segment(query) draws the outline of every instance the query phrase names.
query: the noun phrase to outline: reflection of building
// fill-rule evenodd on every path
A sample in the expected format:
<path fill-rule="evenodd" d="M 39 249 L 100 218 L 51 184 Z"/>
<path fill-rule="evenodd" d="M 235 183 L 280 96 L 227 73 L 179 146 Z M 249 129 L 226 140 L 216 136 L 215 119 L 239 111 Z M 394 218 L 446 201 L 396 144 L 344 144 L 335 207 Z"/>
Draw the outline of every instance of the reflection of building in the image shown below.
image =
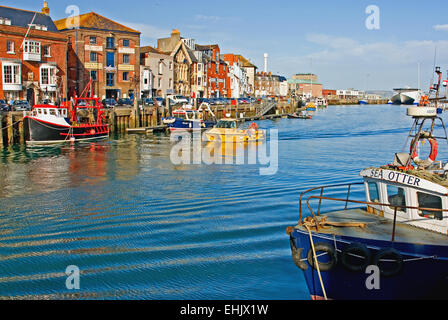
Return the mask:
<path fill-rule="evenodd" d="M 141 96 L 144 97 L 156 97 L 154 96 L 164 97 L 168 94 L 173 94 L 174 64 L 173 59 L 170 55 L 164 54 L 158 50 L 150 46 L 140 47 L 140 53 L 141 73 L 140 78 Z"/>
<path fill-rule="evenodd" d="M 41 13 L 0 6 L 0 59 L 1 63 L 0 74 L 0 99 L 14 100 L 27 99 L 32 105 L 47 98 L 54 100 L 58 97 L 63 99 L 66 95 L 66 63 L 67 41 L 65 36 L 59 33 L 49 14 L 50 10 L 45 2 Z"/>
<path fill-rule="evenodd" d="M 93 82 L 93 95 L 103 98 L 132 98 L 139 89 L 139 82 L 140 64 L 139 60 L 140 32 L 134 30 L 104 17 L 96 13 L 93 12 L 56 21 L 56 26 L 68 39 L 69 44 L 68 55 L 68 73 L 69 81 L 68 85 L 69 95 L 80 94 L 91 78 Z M 75 28 L 75 24 L 79 24 L 79 28 Z"/>

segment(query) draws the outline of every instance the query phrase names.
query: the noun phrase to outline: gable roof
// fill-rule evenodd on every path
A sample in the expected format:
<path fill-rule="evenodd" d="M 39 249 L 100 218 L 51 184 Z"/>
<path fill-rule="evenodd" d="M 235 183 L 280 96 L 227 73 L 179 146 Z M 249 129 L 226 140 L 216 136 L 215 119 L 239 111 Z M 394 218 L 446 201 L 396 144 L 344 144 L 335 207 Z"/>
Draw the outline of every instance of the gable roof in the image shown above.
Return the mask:
<path fill-rule="evenodd" d="M 243 67 L 249 68 L 253 68 L 258 69 L 258 67 L 253 64 L 247 59 L 245 58 L 241 55 L 235 55 L 240 59 L 240 63 L 241 62 Z"/>
<path fill-rule="evenodd" d="M 12 8 L 4 6 L 0 6 L 0 17 L 5 18 L 11 20 L 11 25 L 20 27 L 29 28 L 29 25 L 33 19 L 34 15 L 36 15 L 33 24 L 42 25 L 46 26 L 48 31 L 58 32 L 57 28 L 51 17 L 39 12 Z"/>
<path fill-rule="evenodd" d="M 174 49 L 171 53 L 171 56 L 174 57 L 179 50 L 183 50 L 186 55 L 188 59 L 189 64 L 196 62 L 198 62 L 198 61 L 193 51 L 186 46 L 182 40 L 180 40 Z"/>
<path fill-rule="evenodd" d="M 151 46 L 143 46 L 141 47 L 140 48 L 140 53 L 151 53 L 162 54 L 166 54 Z"/>
<path fill-rule="evenodd" d="M 140 32 L 125 26 L 119 23 L 98 14 L 94 12 L 89 13 L 77 16 L 79 19 L 79 27 L 82 29 L 88 29 L 108 31 L 124 32 L 129 33 L 133 33 L 140 34 Z M 64 30 L 68 30 L 66 23 L 69 18 L 67 18 L 55 21 L 55 25 L 60 31 Z"/>

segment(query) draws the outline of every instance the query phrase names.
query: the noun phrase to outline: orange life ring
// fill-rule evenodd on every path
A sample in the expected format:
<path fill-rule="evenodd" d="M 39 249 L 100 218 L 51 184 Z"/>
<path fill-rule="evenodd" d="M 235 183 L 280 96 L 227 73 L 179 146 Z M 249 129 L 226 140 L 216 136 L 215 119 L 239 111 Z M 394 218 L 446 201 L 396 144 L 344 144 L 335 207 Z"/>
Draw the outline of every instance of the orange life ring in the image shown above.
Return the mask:
<path fill-rule="evenodd" d="M 251 123 L 250 128 L 256 130 L 258 130 L 258 125 L 255 123 Z"/>
<path fill-rule="evenodd" d="M 426 160 L 423 160 L 419 159 L 417 152 L 417 145 L 416 143 L 413 151 L 412 149 L 412 145 L 413 145 L 415 141 L 414 139 L 411 143 L 411 158 L 415 164 L 425 167 L 429 166 L 430 165 L 436 160 L 438 153 L 438 144 L 436 139 L 434 138 L 427 138 L 430 144 L 431 148 L 431 152 L 429 156 Z"/>

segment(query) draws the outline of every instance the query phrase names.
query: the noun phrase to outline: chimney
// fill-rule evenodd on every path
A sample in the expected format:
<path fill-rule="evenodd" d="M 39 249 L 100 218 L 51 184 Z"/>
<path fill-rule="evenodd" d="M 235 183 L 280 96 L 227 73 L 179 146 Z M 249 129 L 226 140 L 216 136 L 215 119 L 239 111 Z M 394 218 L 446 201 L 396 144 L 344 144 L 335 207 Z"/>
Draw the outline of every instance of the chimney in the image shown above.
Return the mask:
<path fill-rule="evenodd" d="M 48 16 L 50 15 L 50 9 L 49 9 L 47 1 L 44 1 L 43 4 L 42 13 Z"/>

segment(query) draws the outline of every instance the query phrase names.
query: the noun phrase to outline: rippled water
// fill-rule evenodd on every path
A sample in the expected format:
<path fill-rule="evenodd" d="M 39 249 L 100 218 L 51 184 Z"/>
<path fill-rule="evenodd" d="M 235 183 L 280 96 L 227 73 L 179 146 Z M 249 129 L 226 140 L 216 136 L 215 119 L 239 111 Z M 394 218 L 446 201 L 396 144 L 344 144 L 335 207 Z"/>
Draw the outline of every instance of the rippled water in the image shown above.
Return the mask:
<path fill-rule="evenodd" d="M 278 119 L 259 122 L 260 127 L 266 129 L 275 128 L 279 130 L 279 167 L 276 175 L 260 176 L 260 165 L 173 165 L 170 160 L 171 143 L 168 135 L 128 136 L 97 143 L 38 148 L 13 147 L 0 152 L 0 298 L 172 299 L 309 299 L 302 274 L 292 262 L 285 228 L 298 222 L 298 193 L 310 187 L 327 184 L 359 181 L 358 172 L 365 167 L 384 164 L 393 160 L 393 153 L 401 151 L 412 122 L 405 114 L 405 108 L 394 106 L 332 106 L 318 112 L 313 120 Z M 68 265 L 77 265 L 81 271 L 80 290 L 67 290 L 65 270 Z"/>

